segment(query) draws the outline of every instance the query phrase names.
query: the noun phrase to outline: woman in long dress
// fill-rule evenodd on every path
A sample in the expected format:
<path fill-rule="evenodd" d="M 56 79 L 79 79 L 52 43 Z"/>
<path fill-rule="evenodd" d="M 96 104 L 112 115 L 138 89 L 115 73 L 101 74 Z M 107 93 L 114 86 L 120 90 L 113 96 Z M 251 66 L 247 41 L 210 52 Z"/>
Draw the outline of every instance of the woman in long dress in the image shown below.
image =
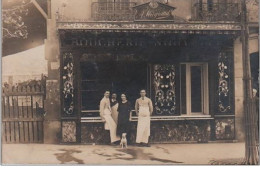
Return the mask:
<path fill-rule="evenodd" d="M 126 133 L 127 135 L 127 140 L 129 145 L 130 141 L 130 119 L 131 105 L 129 101 L 127 99 L 125 94 L 121 94 L 121 99 L 123 100 L 119 102 L 118 109 L 118 120 L 117 131 L 117 135 L 122 137 L 122 133 Z"/>

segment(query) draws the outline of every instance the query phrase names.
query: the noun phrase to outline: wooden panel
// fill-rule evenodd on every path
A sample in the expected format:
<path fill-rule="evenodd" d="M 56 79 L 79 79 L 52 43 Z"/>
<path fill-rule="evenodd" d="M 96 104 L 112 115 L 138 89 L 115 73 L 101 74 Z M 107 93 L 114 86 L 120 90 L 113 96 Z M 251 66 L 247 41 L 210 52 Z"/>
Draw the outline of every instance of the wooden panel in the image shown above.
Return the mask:
<path fill-rule="evenodd" d="M 28 113 L 28 117 L 32 117 L 32 100 L 30 103 L 28 100 L 27 105 L 28 110 L 27 108 Z M 31 97 L 32 96 L 28 96 L 27 99 L 30 99 Z"/>
<path fill-rule="evenodd" d="M 19 143 L 20 139 L 18 138 L 20 138 L 19 131 L 20 130 L 19 127 L 19 122 L 14 122 L 15 127 L 14 125 L 15 129 L 15 137 L 16 141 L 14 142 Z"/>
<path fill-rule="evenodd" d="M 2 137 L 2 142 L 5 143 L 6 143 L 6 128 L 5 130 L 6 126 L 6 124 L 5 126 L 6 122 L 2 122 L 2 135 L 1 133 Z"/>
<path fill-rule="evenodd" d="M 33 122 L 28 122 L 29 128 L 29 141 L 32 142 L 33 142 Z"/>
<path fill-rule="evenodd" d="M 10 113 L 11 114 L 9 114 L 12 119 L 14 114 L 13 107 L 13 101 L 12 96 L 9 96 L 9 100 L 10 110 L 9 108 Z"/>
<path fill-rule="evenodd" d="M 6 106 L 7 110 L 6 108 L 6 114 L 7 116 L 5 117 L 10 117 L 10 110 L 9 97 L 6 97 Z"/>
<path fill-rule="evenodd" d="M 36 107 L 35 100 L 33 96 L 31 96 L 31 116 L 34 117 L 36 116 L 36 112 L 35 107 Z"/>
<path fill-rule="evenodd" d="M 14 89 L 8 90 L 3 90 L 2 101 L 2 141 L 8 143 L 31 143 L 36 142 L 43 141 L 43 116 L 36 116 L 37 109 L 36 108 L 36 101 L 39 102 L 39 107 L 44 110 L 43 99 L 45 93 L 41 92 L 36 92 L 44 87 L 37 86 L 31 90 L 29 85 L 26 90 L 20 88 L 13 90 Z"/>
<path fill-rule="evenodd" d="M 38 131 L 39 139 L 38 137 L 39 141 L 39 142 L 43 142 L 43 123 L 44 122 L 40 121 L 36 123 L 38 123 Z"/>
<path fill-rule="evenodd" d="M 31 123 L 33 123 L 33 130 L 34 142 L 38 142 L 38 126 L 36 121 Z"/>
<path fill-rule="evenodd" d="M 7 138 L 6 142 L 9 143 L 10 143 L 11 138 L 10 134 L 11 136 L 10 131 L 10 122 L 6 122 L 6 140 Z"/>
<path fill-rule="evenodd" d="M 14 96 L 12 97 L 13 103 L 13 117 L 17 118 L 18 116 L 18 110 L 17 103 L 18 105 L 17 100 L 16 96 Z"/>
<path fill-rule="evenodd" d="M 20 114 L 19 105 L 18 101 L 19 103 L 18 96 L 16 96 L 16 106 L 15 104 L 16 108 L 15 106 L 17 114 L 16 117 L 19 118 Z"/>
<path fill-rule="evenodd" d="M 5 97 L 2 97 L 2 118 L 5 117 Z"/>
<path fill-rule="evenodd" d="M 22 118 L 24 115 L 23 106 L 20 105 L 18 106 L 19 118 Z"/>
<path fill-rule="evenodd" d="M 14 122 L 10 122 L 10 126 L 11 134 L 10 132 L 11 136 L 11 142 L 14 143 L 15 143 L 15 132 L 14 134 L 15 131 Z"/>
<path fill-rule="evenodd" d="M 3 96 L 21 96 L 36 95 L 45 95 L 45 93 L 43 92 L 19 92 L 15 93 L 9 92 L 11 93 L 3 93 L 2 97 Z"/>
<path fill-rule="evenodd" d="M 24 122 L 19 122 L 20 138 L 20 142 L 23 143 L 24 143 L 25 139 L 24 130 Z"/>
<path fill-rule="evenodd" d="M 28 122 L 24 122 L 24 131 L 25 141 L 23 142 L 28 143 L 29 141 L 29 134 L 28 127 L 29 129 L 28 124 Z"/>

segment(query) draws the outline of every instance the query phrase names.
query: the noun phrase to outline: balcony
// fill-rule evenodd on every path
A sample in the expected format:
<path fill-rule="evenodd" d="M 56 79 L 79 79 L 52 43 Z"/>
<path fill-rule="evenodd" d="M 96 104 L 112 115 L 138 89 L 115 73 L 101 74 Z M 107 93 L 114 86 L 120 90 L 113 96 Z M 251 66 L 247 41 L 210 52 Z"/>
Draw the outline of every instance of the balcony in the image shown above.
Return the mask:
<path fill-rule="evenodd" d="M 131 8 L 137 4 L 133 2 L 93 2 L 92 5 L 91 9 L 92 11 L 92 19 L 96 21 L 130 21 L 134 20 L 134 10 Z"/>
<path fill-rule="evenodd" d="M 225 22 L 239 22 L 240 20 L 240 15 L 239 4 L 237 3 L 210 3 L 212 4 L 206 3 L 198 3 L 194 5 L 193 11 L 193 15 L 192 19 L 193 21 L 220 22 L 220 21 Z"/>

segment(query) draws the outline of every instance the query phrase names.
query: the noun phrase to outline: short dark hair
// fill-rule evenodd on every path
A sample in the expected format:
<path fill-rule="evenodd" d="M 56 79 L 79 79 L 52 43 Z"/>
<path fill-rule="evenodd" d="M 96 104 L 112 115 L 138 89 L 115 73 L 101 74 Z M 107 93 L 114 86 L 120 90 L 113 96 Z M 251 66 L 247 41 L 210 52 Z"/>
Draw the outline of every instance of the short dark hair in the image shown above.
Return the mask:
<path fill-rule="evenodd" d="M 110 91 L 109 90 L 105 90 L 105 92 L 103 93 L 109 92 L 110 94 Z"/>
<path fill-rule="evenodd" d="M 124 95 L 127 97 L 126 93 L 121 93 L 121 96 Z"/>

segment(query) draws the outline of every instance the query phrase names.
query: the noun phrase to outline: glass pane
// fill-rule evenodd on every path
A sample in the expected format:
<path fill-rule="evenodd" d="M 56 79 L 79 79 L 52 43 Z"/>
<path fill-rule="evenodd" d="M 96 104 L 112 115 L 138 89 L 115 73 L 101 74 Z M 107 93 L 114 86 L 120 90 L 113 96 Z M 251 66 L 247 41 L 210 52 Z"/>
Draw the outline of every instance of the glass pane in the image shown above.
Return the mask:
<path fill-rule="evenodd" d="M 201 73 L 202 71 L 201 66 L 191 66 L 191 112 L 202 112 L 202 97 L 201 84 L 202 80 L 201 77 Z"/>
<path fill-rule="evenodd" d="M 118 97 L 118 102 L 120 99 L 120 94 L 125 92 L 129 100 L 134 106 L 135 101 L 139 96 L 139 92 L 143 87 L 145 90 L 147 83 L 147 64 L 144 62 L 135 62 L 113 61 L 107 62 L 81 62 L 81 96 L 82 110 L 99 110 L 99 103 L 103 96 L 105 90 L 109 90 L 111 93 L 117 93 Z"/>
<path fill-rule="evenodd" d="M 188 113 L 186 111 L 186 64 L 182 64 L 181 67 L 181 89 L 180 87 L 181 91 L 181 114 L 184 114 Z"/>

